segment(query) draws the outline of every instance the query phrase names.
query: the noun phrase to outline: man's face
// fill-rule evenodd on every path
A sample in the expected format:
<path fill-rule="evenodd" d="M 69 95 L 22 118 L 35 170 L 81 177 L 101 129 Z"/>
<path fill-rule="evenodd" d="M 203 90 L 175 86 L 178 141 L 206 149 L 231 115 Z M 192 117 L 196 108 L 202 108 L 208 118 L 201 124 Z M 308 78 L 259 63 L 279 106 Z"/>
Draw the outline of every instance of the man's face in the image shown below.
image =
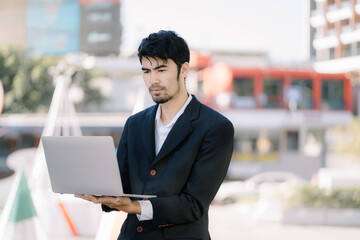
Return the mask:
<path fill-rule="evenodd" d="M 181 91 L 184 91 L 183 82 L 179 78 L 183 79 L 183 74 L 181 70 L 178 77 L 178 70 L 177 66 L 173 60 L 169 59 L 165 61 L 160 59 L 154 58 L 148 58 L 142 57 L 142 65 L 143 77 L 146 85 L 151 95 L 154 102 L 159 103 L 165 103 L 177 96 Z"/>

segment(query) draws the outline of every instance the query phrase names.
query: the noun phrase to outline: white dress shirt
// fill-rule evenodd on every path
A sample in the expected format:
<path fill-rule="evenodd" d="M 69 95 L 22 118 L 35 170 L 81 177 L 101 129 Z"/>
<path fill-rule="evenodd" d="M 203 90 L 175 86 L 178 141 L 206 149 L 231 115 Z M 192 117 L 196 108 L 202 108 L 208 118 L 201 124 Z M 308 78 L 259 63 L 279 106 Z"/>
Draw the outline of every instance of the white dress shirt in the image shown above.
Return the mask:
<path fill-rule="evenodd" d="M 174 125 L 180 116 L 181 116 L 192 99 L 192 97 L 189 93 L 188 98 L 183 106 L 177 113 L 170 123 L 165 126 L 163 124 L 161 118 L 161 103 L 159 106 L 156 113 L 155 120 L 155 150 L 156 156 L 160 151 L 160 150 L 168 135 Z M 148 200 L 144 200 L 146 201 L 138 201 L 140 205 L 141 209 L 141 214 L 137 214 L 139 221 L 152 220 L 153 218 L 153 210 L 151 202 Z"/>

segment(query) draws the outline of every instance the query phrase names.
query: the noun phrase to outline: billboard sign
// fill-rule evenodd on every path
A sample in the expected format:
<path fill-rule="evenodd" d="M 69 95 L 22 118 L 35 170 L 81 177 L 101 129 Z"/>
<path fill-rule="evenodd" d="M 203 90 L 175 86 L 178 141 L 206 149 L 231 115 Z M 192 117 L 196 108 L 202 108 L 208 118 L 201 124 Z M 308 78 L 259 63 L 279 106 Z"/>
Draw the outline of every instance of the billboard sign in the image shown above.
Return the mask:
<path fill-rule="evenodd" d="M 120 44 L 121 31 L 120 16 L 120 3 L 98 2 L 97 3 L 81 4 L 81 22 L 80 45 L 81 51 L 91 54 L 99 55 L 119 54 Z"/>
<path fill-rule="evenodd" d="M 80 18 L 80 6 L 77 1 L 69 0 L 27 0 L 26 22 L 27 38 L 27 46 L 31 48 L 33 53 L 38 54 L 46 55 L 50 54 L 54 55 L 58 55 L 70 52 L 79 51 L 79 40 Z"/>

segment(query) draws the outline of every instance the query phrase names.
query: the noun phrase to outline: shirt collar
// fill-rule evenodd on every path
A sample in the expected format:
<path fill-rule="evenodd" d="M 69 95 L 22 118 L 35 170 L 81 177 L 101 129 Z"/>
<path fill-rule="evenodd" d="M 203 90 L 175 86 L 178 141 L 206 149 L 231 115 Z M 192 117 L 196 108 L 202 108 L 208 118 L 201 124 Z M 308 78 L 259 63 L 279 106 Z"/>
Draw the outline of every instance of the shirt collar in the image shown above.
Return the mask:
<path fill-rule="evenodd" d="M 156 127 L 172 127 L 175 123 L 177 120 L 185 110 L 188 105 L 191 101 L 192 100 L 192 96 L 193 95 L 189 94 L 187 99 L 183 106 L 177 113 L 173 119 L 168 125 L 164 126 L 163 125 L 161 119 L 161 104 L 159 104 L 156 114 L 155 119 Z"/>

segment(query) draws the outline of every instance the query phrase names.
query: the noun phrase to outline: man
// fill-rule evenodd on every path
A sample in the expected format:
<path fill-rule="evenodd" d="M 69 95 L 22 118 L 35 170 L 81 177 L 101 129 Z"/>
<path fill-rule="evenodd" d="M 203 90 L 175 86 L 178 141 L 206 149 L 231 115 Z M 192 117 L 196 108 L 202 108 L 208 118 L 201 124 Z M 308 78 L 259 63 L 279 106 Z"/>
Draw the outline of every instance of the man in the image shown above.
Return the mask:
<path fill-rule="evenodd" d="M 126 122 L 119 146 L 117 156 L 123 185 L 125 193 L 136 193 L 158 195 L 152 199 L 135 200 L 125 197 L 100 197 L 80 195 L 75 196 L 97 203 L 101 203 L 104 211 L 110 211 L 115 210 L 127 212 L 128 216 L 123 225 L 118 239 L 134 240 L 145 239 L 149 240 L 166 239 L 199 239 L 206 240 L 210 239 L 208 228 L 208 208 L 214 197 L 226 174 L 232 154 L 234 131 L 231 122 L 222 115 L 200 103 L 194 96 L 188 94 L 185 85 L 185 79 L 189 70 L 190 53 L 186 42 L 173 31 L 161 31 L 150 35 L 142 41 L 138 49 L 138 55 L 142 68 L 144 81 L 156 105 L 132 116 Z"/>

